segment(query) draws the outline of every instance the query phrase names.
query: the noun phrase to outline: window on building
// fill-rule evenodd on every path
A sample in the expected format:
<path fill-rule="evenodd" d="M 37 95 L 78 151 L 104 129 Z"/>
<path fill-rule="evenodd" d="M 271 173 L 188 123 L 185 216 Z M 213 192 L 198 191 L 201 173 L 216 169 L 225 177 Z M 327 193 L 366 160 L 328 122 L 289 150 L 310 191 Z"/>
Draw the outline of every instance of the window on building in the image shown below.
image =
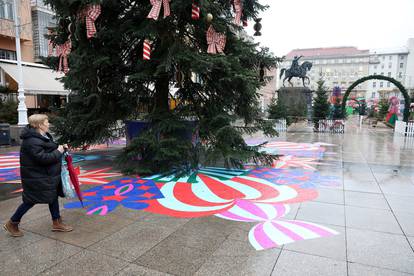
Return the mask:
<path fill-rule="evenodd" d="M 377 69 L 377 65 L 374 65 L 374 69 Z"/>
<path fill-rule="evenodd" d="M 383 82 L 380 82 L 380 86 L 382 89 L 383 85 Z"/>
<path fill-rule="evenodd" d="M 388 72 L 387 76 L 390 77 L 391 77 L 391 72 Z"/>
<path fill-rule="evenodd" d="M 385 60 L 385 56 L 382 56 L 382 60 Z"/>
<path fill-rule="evenodd" d="M 392 60 L 392 56 L 389 56 L 389 60 Z"/>
<path fill-rule="evenodd" d="M 376 88 L 376 82 L 373 82 L 373 88 Z"/>
<path fill-rule="evenodd" d="M 398 78 L 402 78 L 402 72 L 399 72 L 398 77 Z"/>
<path fill-rule="evenodd" d="M 15 60 L 17 60 L 16 52 L 7 50 L 0 49 L 0 59 Z"/>
<path fill-rule="evenodd" d="M 404 64 L 402 63 L 400 63 L 400 68 L 403 68 Z"/>
<path fill-rule="evenodd" d="M 381 72 L 381 75 L 384 75 L 384 72 Z"/>
<path fill-rule="evenodd" d="M 375 98 L 376 94 L 376 92 L 372 92 L 371 98 Z"/>
<path fill-rule="evenodd" d="M 381 67 L 381 69 L 384 69 L 384 64 L 382 64 Z"/>
<path fill-rule="evenodd" d="M 404 60 L 404 56 L 400 56 L 400 60 Z"/>
<path fill-rule="evenodd" d="M 391 83 L 389 82 L 387 82 L 387 87 L 390 87 L 391 85 Z"/>
<path fill-rule="evenodd" d="M 14 19 L 13 12 L 13 2 L 11 1 L 0 0 L 0 18 L 13 20 Z"/>
<path fill-rule="evenodd" d="M 389 69 L 392 68 L 392 63 L 389 63 L 388 66 Z"/>

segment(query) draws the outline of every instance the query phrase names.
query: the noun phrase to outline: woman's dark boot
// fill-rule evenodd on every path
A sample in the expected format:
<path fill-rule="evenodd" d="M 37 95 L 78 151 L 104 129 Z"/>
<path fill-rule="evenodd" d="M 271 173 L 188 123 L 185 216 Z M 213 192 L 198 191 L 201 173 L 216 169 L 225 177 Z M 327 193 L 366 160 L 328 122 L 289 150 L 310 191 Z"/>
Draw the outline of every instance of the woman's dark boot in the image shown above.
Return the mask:
<path fill-rule="evenodd" d="M 13 222 L 10 220 L 5 224 L 4 224 L 3 228 L 13 237 L 20 237 L 24 235 L 23 232 L 20 231 L 18 226 L 19 224 L 19 222 Z"/>

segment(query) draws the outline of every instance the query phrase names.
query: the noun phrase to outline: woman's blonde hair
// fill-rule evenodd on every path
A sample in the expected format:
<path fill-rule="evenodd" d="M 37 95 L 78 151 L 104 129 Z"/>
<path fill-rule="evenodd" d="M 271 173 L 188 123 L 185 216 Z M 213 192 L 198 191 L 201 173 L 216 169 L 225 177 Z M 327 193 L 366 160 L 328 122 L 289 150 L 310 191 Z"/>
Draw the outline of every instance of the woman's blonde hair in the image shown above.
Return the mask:
<path fill-rule="evenodd" d="M 48 116 L 43 114 L 33 114 L 35 115 L 31 115 L 28 119 L 28 121 L 31 127 L 35 128 L 39 128 L 39 126 L 45 122 L 47 119 L 48 121 Z"/>

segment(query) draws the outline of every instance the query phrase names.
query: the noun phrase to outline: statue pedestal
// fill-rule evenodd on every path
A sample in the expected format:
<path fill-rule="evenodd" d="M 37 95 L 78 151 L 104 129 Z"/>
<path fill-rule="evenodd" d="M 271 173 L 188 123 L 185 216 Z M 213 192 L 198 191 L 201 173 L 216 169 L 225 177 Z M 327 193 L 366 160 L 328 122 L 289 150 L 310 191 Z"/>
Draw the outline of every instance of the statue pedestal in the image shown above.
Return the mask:
<path fill-rule="evenodd" d="M 278 90 L 278 100 L 284 103 L 288 110 L 289 116 L 298 117 L 307 117 L 308 123 L 312 123 L 312 92 L 309 88 L 303 87 L 283 87 Z"/>

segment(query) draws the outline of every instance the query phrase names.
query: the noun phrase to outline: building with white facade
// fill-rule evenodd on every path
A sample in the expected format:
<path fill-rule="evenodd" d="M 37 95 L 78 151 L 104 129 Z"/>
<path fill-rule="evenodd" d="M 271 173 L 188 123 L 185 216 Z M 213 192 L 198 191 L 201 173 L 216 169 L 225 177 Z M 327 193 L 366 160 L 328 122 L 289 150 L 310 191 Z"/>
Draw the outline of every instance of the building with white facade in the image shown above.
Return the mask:
<path fill-rule="evenodd" d="M 405 87 L 410 95 L 414 97 L 414 38 L 410 38 L 405 46 L 394 49 L 384 49 L 360 50 L 354 47 L 337 47 L 325 48 L 299 49 L 293 50 L 287 54 L 285 60 L 282 64 L 281 68 L 290 68 L 294 56 L 303 56 L 298 63 L 309 61 L 313 63 L 313 67 L 308 74 L 311 80 L 309 87 L 315 90 L 317 86 L 316 82 L 320 79 L 325 80 L 325 87 L 330 91 L 336 86 L 340 86 L 343 92 L 353 83 L 359 78 L 376 74 L 391 77 L 402 83 Z M 353 90 L 352 95 L 359 97 L 365 97 L 369 102 L 383 98 L 387 99 L 392 96 L 399 96 L 402 105 L 405 99 L 396 86 L 387 81 L 377 80 L 369 80 L 359 85 Z M 295 86 L 301 86 L 302 84 L 300 79 L 295 78 L 291 80 Z M 282 82 L 278 81 L 277 89 L 282 86 Z M 285 85 L 289 85 L 286 80 Z"/>
<path fill-rule="evenodd" d="M 313 63 L 313 66 L 308 75 L 310 79 L 310 85 L 307 86 L 313 89 L 317 89 L 317 80 L 321 79 L 325 81 L 325 87 L 330 91 L 332 91 L 334 87 L 339 86 L 344 91 L 353 83 L 358 79 L 364 76 L 368 75 L 369 67 L 369 50 L 360 50 L 355 47 L 333 47 L 329 48 L 298 49 L 293 50 L 287 54 L 285 60 L 282 64 L 281 68 L 290 68 L 294 56 L 304 56 L 299 60 L 299 64 L 305 61 L 309 61 Z M 367 88 L 367 84 L 364 83 L 356 87 L 355 93 L 360 94 L 366 93 Z M 297 78 L 293 78 L 292 81 L 295 86 L 302 86 L 302 81 Z M 281 81 L 278 84 L 278 88 L 283 85 Z M 286 80 L 285 85 L 286 86 L 290 85 Z"/>

